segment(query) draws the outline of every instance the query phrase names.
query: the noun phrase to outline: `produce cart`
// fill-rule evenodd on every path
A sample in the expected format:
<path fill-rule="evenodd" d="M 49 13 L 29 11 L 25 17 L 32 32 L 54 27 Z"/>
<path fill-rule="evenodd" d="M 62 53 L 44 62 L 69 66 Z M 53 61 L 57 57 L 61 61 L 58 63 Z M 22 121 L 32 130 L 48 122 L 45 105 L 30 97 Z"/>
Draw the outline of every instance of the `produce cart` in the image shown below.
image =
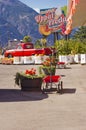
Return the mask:
<path fill-rule="evenodd" d="M 63 91 L 63 82 L 61 80 L 61 76 L 59 75 L 51 75 L 53 76 L 47 75 L 49 76 L 44 77 L 43 82 L 43 88 L 42 89 L 43 93 L 46 92 L 51 92 L 56 91 L 58 93 L 62 93 Z"/>

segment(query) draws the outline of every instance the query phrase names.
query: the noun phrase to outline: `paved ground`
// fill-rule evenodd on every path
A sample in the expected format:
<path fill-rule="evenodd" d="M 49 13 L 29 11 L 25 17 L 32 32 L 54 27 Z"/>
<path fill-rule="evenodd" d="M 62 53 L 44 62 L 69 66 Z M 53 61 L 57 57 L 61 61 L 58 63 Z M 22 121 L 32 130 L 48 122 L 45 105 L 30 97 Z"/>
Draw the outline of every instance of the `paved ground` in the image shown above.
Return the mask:
<path fill-rule="evenodd" d="M 64 83 L 64 94 L 60 95 L 56 93 L 48 93 L 44 94 L 36 92 L 31 93 L 27 92 L 21 92 L 19 87 L 14 85 L 14 76 L 17 71 L 21 71 L 31 67 L 33 66 L 28 65 L 4 65 L 0 64 L 0 130 L 86 130 L 86 65 L 70 65 L 68 69 L 57 69 L 55 74 L 59 74 L 63 76 L 62 79 Z"/>

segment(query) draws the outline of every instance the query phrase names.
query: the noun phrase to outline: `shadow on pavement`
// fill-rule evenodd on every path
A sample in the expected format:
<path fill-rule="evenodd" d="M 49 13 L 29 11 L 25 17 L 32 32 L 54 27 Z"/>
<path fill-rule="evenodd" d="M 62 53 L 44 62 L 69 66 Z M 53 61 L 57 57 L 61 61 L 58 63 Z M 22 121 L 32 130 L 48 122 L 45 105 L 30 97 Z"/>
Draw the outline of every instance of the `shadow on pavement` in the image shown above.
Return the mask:
<path fill-rule="evenodd" d="M 65 77 L 65 75 L 60 75 L 61 77 Z"/>
<path fill-rule="evenodd" d="M 68 66 L 64 68 L 60 68 L 56 67 L 56 69 L 72 69 L 72 68 Z"/>
<path fill-rule="evenodd" d="M 74 88 L 64 88 L 63 91 L 63 93 L 67 93 L 72 94 L 76 92 L 76 89 Z"/>
<path fill-rule="evenodd" d="M 0 102 L 14 102 L 27 101 L 35 101 L 42 100 L 49 97 L 48 96 L 47 94 L 42 94 L 42 92 L 31 92 L 25 91 L 27 92 L 19 90 L 15 89 L 17 90 L 11 89 L 0 89 Z"/>

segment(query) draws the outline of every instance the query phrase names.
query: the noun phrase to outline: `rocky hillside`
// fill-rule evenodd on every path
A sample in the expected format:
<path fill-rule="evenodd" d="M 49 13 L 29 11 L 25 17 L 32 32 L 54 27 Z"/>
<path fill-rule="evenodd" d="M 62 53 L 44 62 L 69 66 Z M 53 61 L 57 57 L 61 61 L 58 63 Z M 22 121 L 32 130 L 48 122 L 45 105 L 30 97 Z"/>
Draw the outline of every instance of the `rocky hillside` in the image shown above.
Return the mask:
<path fill-rule="evenodd" d="M 8 41 L 9 40 L 16 39 L 20 40 L 26 35 L 30 35 L 32 37 L 33 41 L 34 41 L 40 37 L 41 37 L 38 31 L 38 26 L 35 20 L 35 17 L 37 14 L 38 13 L 31 8 L 27 6 L 18 0 L 0 0 L 0 43 L 1 45 L 5 45 Z"/>

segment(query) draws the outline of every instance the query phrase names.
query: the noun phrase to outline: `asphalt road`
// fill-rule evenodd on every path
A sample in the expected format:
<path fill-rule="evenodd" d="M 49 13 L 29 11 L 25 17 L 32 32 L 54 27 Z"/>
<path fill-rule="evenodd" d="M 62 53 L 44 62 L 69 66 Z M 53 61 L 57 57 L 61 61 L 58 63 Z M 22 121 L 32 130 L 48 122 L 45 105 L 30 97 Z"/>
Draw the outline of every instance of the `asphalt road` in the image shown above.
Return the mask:
<path fill-rule="evenodd" d="M 15 79 L 15 73 L 18 71 L 22 71 L 29 68 L 34 67 L 30 65 L 4 65 L 0 64 L 0 130 L 86 130 L 86 65 L 82 65 L 78 64 L 74 65 L 69 65 L 67 69 L 57 69 L 56 72 L 57 75 L 61 75 L 62 77 L 64 92 L 63 94 L 59 94 L 55 92 L 53 93 L 47 93 L 43 94 L 40 92 L 22 92 L 20 88 L 16 85 L 15 87 L 14 77 Z M 38 68 L 37 64 L 35 67 Z"/>

